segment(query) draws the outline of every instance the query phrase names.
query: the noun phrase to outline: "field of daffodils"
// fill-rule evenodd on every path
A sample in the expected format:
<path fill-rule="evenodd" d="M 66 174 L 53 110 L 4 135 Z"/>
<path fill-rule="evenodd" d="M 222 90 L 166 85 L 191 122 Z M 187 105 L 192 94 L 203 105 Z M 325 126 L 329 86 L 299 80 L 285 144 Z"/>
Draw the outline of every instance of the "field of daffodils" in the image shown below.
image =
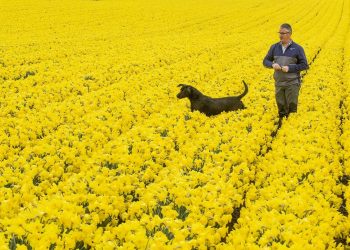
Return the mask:
<path fill-rule="evenodd" d="M 350 97 L 350 0 L 269 1 L 257 0 L 75 0 L 0 0 L 0 249 L 273 249 L 350 249 Z M 304 47 L 310 68 L 304 72 L 297 113 L 293 113 L 278 126 L 272 70 L 263 67 L 262 61 L 272 43 L 278 42 L 279 25 L 286 22 L 293 26 L 293 40 Z M 191 113 L 188 99 L 177 99 L 178 83 L 190 84 L 209 96 L 218 97 L 241 94 L 243 90 L 242 79 L 249 85 L 249 94 L 243 98 L 246 109 L 208 117 L 197 111 Z"/>

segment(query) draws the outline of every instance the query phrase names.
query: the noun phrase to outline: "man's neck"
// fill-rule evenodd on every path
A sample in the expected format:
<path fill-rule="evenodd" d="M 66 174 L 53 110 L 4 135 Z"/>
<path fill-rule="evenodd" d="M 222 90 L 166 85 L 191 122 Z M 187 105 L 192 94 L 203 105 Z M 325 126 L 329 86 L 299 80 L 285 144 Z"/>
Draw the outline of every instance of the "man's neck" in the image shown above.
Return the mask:
<path fill-rule="evenodd" d="M 285 43 L 281 42 L 284 47 L 286 46 L 290 43 L 291 43 L 292 40 L 291 39 L 286 42 Z"/>

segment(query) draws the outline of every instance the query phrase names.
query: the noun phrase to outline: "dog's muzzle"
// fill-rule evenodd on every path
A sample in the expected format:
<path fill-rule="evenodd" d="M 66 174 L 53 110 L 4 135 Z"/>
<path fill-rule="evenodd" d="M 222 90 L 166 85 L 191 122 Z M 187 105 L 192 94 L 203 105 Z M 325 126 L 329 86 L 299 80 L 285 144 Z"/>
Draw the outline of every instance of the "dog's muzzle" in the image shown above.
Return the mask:
<path fill-rule="evenodd" d="M 177 96 L 178 100 L 179 99 L 185 98 L 180 94 L 182 93 L 178 93 Z"/>

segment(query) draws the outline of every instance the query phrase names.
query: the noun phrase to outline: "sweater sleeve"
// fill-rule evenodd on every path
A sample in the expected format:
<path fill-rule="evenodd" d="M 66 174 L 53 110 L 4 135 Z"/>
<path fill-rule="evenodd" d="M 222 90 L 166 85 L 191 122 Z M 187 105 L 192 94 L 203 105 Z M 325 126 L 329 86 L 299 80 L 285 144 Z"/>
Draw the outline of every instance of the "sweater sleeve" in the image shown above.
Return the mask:
<path fill-rule="evenodd" d="M 287 72 L 294 73 L 299 72 L 303 70 L 307 70 L 309 68 L 307 60 L 305 55 L 304 50 L 301 46 L 299 49 L 299 53 L 297 55 L 297 64 L 292 64 L 288 65 L 289 69 L 289 71 Z"/>
<path fill-rule="evenodd" d="M 274 59 L 273 55 L 274 45 L 272 45 L 269 50 L 267 54 L 263 60 L 263 65 L 267 68 L 272 68 L 273 60 Z"/>

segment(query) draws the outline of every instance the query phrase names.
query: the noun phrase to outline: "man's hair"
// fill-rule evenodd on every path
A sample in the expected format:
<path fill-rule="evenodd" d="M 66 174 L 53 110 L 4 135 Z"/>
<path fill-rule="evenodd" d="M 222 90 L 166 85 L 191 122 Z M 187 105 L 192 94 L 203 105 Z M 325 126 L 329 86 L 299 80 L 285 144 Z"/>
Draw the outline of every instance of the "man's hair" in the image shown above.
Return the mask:
<path fill-rule="evenodd" d="M 283 23 L 280 27 L 280 28 L 284 28 L 287 29 L 290 33 L 291 35 L 292 33 L 292 29 L 291 25 L 287 23 Z"/>

